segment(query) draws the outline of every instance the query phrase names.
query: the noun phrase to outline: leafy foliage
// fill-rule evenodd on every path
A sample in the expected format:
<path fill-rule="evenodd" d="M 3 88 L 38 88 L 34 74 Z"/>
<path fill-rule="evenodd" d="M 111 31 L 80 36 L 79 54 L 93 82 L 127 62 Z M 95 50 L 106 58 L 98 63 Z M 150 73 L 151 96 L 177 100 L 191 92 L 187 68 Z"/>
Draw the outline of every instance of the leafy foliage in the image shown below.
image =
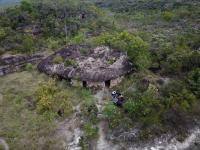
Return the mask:
<path fill-rule="evenodd" d="M 117 107 L 111 103 L 109 103 L 104 109 L 104 113 L 106 118 L 108 119 L 109 125 L 112 129 L 113 128 L 120 126 L 122 122 L 123 114 L 120 110 L 121 109 Z"/>
<path fill-rule="evenodd" d="M 174 16 L 173 12 L 172 12 L 167 11 L 163 12 L 163 18 L 167 21 L 171 21 L 172 20 Z"/>
<path fill-rule="evenodd" d="M 33 69 L 33 65 L 29 63 L 25 66 L 25 70 L 28 71 L 32 71 Z"/>
<path fill-rule="evenodd" d="M 66 61 L 65 59 L 65 64 L 63 64 L 67 67 L 70 66 L 77 67 L 77 65 L 78 65 L 76 61 L 72 59 L 67 59 Z"/>
<path fill-rule="evenodd" d="M 189 73 L 187 80 L 187 82 L 189 85 L 190 90 L 199 98 L 200 96 L 200 69 L 198 68 L 194 70 Z"/>
<path fill-rule="evenodd" d="M 97 43 L 100 44 L 110 46 L 114 48 L 120 49 L 126 51 L 131 61 L 136 67 L 140 69 L 147 68 L 150 64 L 150 56 L 148 50 L 147 51 L 148 46 L 140 37 L 134 36 L 127 32 L 120 32 L 122 33 L 106 34 L 108 33 L 102 34 L 99 38 L 98 36 Z"/>
<path fill-rule="evenodd" d="M 88 123 L 84 125 L 84 130 L 86 138 L 93 139 L 93 138 L 97 138 L 98 136 L 98 128 L 93 126 L 92 124 Z"/>
<path fill-rule="evenodd" d="M 59 111 L 63 111 L 64 114 L 68 116 L 69 115 L 72 113 L 72 103 L 70 100 L 69 94 L 68 96 L 67 93 L 61 91 L 60 93 L 59 90 L 56 85 L 55 81 L 51 80 L 46 83 L 46 84 L 44 83 L 38 88 L 36 92 L 37 100 L 37 109 L 39 113 L 49 112 L 53 112 L 56 113 Z"/>
<path fill-rule="evenodd" d="M 21 5 L 11 8 L 6 9 L 4 14 L 0 15 L 0 40 L 1 38 L 0 47 L 5 51 L 13 51 L 17 50 L 19 52 L 26 53 L 30 53 L 34 52 L 39 49 L 48 48 L 52 49 L 60 47 L 64 45 L 69 42 L 78 44 L 83 42 L 85 38 L 81 31 L 91 32 L 90 31 L 95 29 L 98 33 L 104 26 L 104 24 L 92 27 L 92 23 L 97 21 L 99 17 L 103 18 L 101 14 L 102 10 L 101 10 L 94 6 L 94 4 L 90 2 L 84 2 L 77 0 L 59 0 L 55 2 L 48 0 L 44 0 L 40 1 L 38 0 L 32 1 L 26 0 L 21 2 Z M 103 28 L 106 29 L 107 27 Z"/>
<path fill-rule="evenodd" d="M 53 58 L 53 63 L 58 64 L 59 64 L 63 62 L 63 58 L 59 55 L 56 55 L 54 59 Z"/>
<path fill-rule="evenodd" d="M 126 110 L 127 108 L 128 113 L 134 118 L 143 117 L 147 116 L 152 115 L 152 113 L 157 111 L 159 109 L 160 101 L 155 97 L 155 93 L 152 92 L 152 91 L 148 91 L 146 92 L 141 95 L 135 96 L 135 98 L 129 99 L 127 101 L 124 107 L 125 107 Z"/>

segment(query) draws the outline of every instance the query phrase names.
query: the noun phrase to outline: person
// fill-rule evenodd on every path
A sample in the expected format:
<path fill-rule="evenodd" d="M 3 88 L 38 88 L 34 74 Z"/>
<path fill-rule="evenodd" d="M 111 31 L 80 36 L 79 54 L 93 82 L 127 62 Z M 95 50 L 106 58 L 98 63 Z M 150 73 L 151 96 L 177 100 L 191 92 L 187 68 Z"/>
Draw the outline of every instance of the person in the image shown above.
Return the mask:
<path fill-rule="evenodd" d="M 120 107 L 122 107 L 123 103 L 124 103 L 124 99 L 123 95 L 119 92 L 117 91 L 113 91 L 112 94 L 112 102 L 116 105 Z"/>

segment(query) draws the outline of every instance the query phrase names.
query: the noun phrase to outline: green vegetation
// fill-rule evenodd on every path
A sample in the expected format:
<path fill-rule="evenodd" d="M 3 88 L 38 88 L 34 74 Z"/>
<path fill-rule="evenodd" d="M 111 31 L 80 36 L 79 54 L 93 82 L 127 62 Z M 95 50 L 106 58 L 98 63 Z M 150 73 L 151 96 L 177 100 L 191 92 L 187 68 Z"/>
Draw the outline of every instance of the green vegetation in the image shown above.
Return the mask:
<path fill-rule="evenodd" d="M 104 113 L 107 119 L 108 119 L 109 125 L 112 129 L 113 128 L 117 127 L 123 123 L 122 121 L 121 123 L 121 121 L 123 117 L 121 110 L 111 103 L 110 103 L 107 105 L 106 106 L 104 110 Z"/>
<path fill-rule="evenodd" d="M 111 46 L 111 47 L 126 51 L 129 57 L 131 62 L 134 63 L 135 66 L 140 69 L 148 68 L 150 64 L 150 56 L 148 51 L 147 50 L 148 45 L 139 37 L 138 36 L 134 36 L 131 34 L 127 32 L 119 32 L 121 33 L 108 34 L 104 34 L 100 35 L 97 39 L 97 43 L 103 45 Z"/>
<path fill-rule="evenodd" d="M 171 21 L 174 17 L 174 16 L 173 12 L 165 11 L 164 13 L 163 11 L 163 16 L 164 20 L 169 21 Z"/>
<path fill-rule="evenodd" d="M 72 106 L 71 97 L 66 93 L 57 87 L 55 81 L 51 81 L 51 80 L 46 83 L 44 83 L 41 85 L 40 85 L 39 89 L 37 89 L 36 93 L 37 101 L 36 108 L 39 113 L 43 113 L 48 112 L 55 113 L 55 114 L 59 112 L 60 110 L 60 115 L 64 115 L 69 116 L 72 112 Z"/>
<path fill-rule="evenodd" d="M 88 54 L 88 49 L 86 48 L 81 48 L 80 51 L 81 54 L 84 55 Z"/>
<path fill-rule="evenodd" d="M 56 138 L 54 139 L 51 138 L 51 132 L 55 132 L 55 123 L 45 114 L 39 114 L 35 112 L 35 103 L 34 98 L 35 100 L 34 93 L 35 90 L 38 86 L 40 81 L 45 81 L 46 77 L 35 72 L 29 73 L 31 72 L 23 72 L 21 73 L 17 73 L 9 75 L 5 77 L 0 78 L 1 85 L 0 86 L 0 92 L 3 97 L 3 101 L 1 101 L 0 117 L 1 121 L 0 131 L 0 135 L 6 138 L 7 143 L 8 142 L 10 149 L 19 149 L 23 150 L 30 149 L 36 149 L 39 147 L 49 147 L 51 144 L 55 146 L 53 143 L 58 142 Z"/>
<path fill-rule="evenodd" d="M 63 61 L 63 59 L 58 53 L 53 60 L 53 63 L 58 64 L 62 63 Z"/>
<path fill-rule="evenodd" d="M 84 39 L 84 34 L 79 34 L 80 32 L 84 33 L 83 31 L 89 32 L 93 31 L 100 32 L 103 27 L 104 31 L 107 27 L 106 24 L 109 24 L 109 22 L 100 26 L 95 24 L 99 22 L 98 18 L 101 18 L 103 15 L 102 10 L 98 9 L 92 2 L 82 2 L 78 0 L 70 1 L 72 0 L 58 0 L 56 3 L 50 0 L 45 1 L 45 0 L 39 1 L 41 0 L 30 1 L 32 0 L 23 0 L 20 5 L 13 8 L 9 8 L 5 9 L 3 15 L 0 15 L 0 46 L 1 52 L 11 51 L 15 53 L 19 52 L 24 53 L 31 53 L 48 48 L 52 49 L 56 48 L 61 47 L 66 44 L 73 43 L 80 44 Z"/>
<path fill-rule="evenodd" d="M 64 64 L 66 67 L 70 66 L 77 67 L 77 65 L 78 65 L 76 61 L 72 59 L 69 59 L 65 60 Z"/>
<path fill-rule="evenodd" d="M 27 71 L 32 71 L 33 69 L 33 65 L 31 63 L 27 63 L 29 64 L 26 64 L 25 69 Z"/>
<path fill-rule="evenodd" d="M 85 135 L 87 139 L 93 139 L 98 137 L 98 128 L 96 127 L 94 128 L 92 124 L 88 123 L 84 125 L 84 129 Z"/>
<path fill-rule="evenodd" d="M 180 0 L 179 1 L 153 0 L 149 1 L 145 0 L 91 0 L 87 1 L 73 0 L 57 0 L 56 2 L 51 0 L 24 0 L 18 6 L 4 9 L 0 14 L 0 54 L 10 54 L 23 53 L 27 54 L 40 52 L 45 53 L 58 49 L 68 44 L 74 44 L 91 46 L 107 46 L 126 52 L 134 68 L 134 72 L 126 76 L 120 84 L 113 88 L 122 91 L 126 100 L 123 108 L 119 108 L 110 103 L 106 103 L 103 114 L 112 131 L 121 129 L 127 130 L 134 127 L 137 124 L 141 125 L 142 132 L 140 134 L 141 139 L 151 137 L 149 135 L 165 133 L 169 131 L 174 132 L 179 129 L 183 132 L 188 131 L 186 119 L 199 116 L 200 80 L 200 34 L 199 24 L 200 2 L 197 0 L 190 1 Z M 73 112 L 73 107 L 80 103 L 81 117 L 85 124 L 80 127 L 84 133 L 79 143 L 83 149 L 88 149 L 89 145 L 98 139 L 98 122 L 97 113 L 98 111 L 95 100 L 92 96 L 92 91 L 68 86 L 69 84 L 64 81 L 59 81 L 51 80 L 35 71 L 33 65 L 27 64 L 25 67 L 26 72 L 16 73 L 0 78 L 0 97 L 3 96 L 3 102 L 0 98 L 0 137 L 4 137 L 8 143 L 11 149 L 21 150 L 32 149 L 62 149 L 62 145 L 54 135 L 56 132 L 56 123 L 70 117 Z M 52 63 L 59 64 L 63 62 L 65 66 L 72 66 L 77 67 L 76 61 L 72 59 L 63 60 L 60 55 L 56 55 Z M 83 55 L 89 54 L 89 49 L 83 47 L 79 52 Z M 116 61 L 113 57 L 106 62 L 111 65 Z"/>
<path fill-rule="evenodd" d="M 0 132 L 1 137 L 4 137 L 10 148 L 11 149 L 16 149 L 23 150 L 30 149 L 47 148 L 51 150 L 56 149 L 63 149 L 62 141 L 61 137 L 56 136 L 58 121 L 62 121 L 63 119 L 71 116 L 72 112 L 72 108 L 81 102 L 92 98 L 91 93 L 86 90 L 78 88 L 69 87 L 66 82 L 58 82 L 47 77 L 35 71 L 28 72 L 24 71 L 25 72 L 11 74 L 0 78 L 1 85 L 0 86 L 0 93 L 3 97 L 3 100 L 0 101 L 0 117 L 1 121 Z M 59 109 L 61 112 L 59 113 Z"/>
<path fill-rule="evenodd" d="M 189 85 L 190 90 L 199 98 L 200 96 L 200 69 L 198 69 L 200 68 L 196 69 L 190 72 L 187 79 L 187 82 Z"/>
<path fill-rule="evenodd" d="M 84 93 L 87 98 L 83 102 L 81 106 L 81 116 L 84 121 L 84 126 L 83 124 L 82 129 L 84 133 L 79 142 L 79 146 L 80 145 L 82 149 L 89 149 L 89 145 L 94 142 L 98 139 L 98 130 L 99 130 L 97 126 L 98 122 L 99 121 L 97 117 L 98 111 L 98 109 L 95 103 L 95 101 L 94 97 L 91 96 L 91 91 L 89 90 L 83 90 Z"/>

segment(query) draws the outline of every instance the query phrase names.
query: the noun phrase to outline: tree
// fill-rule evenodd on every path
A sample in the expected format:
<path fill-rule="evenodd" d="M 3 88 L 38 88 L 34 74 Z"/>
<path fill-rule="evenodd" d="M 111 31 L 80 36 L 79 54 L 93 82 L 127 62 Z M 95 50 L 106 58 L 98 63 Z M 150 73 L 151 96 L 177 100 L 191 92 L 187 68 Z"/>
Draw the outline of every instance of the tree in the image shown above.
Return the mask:
<path fill-rule="evenodd" d="M 26 11 L 30 13 L 32 12 L 33 8 L 31 3 L 27 1 L 23 0 L 21 3 L 20 7 L 22 11 Z"/>
<path fill-rule="evenodd" d="M 139 69 L 148 68 L 150 64 L 151 60 L 150 59 L 150 55 L 148 49 L 148 44 L 141 39 L 140 37 L 136 36 L 133 35 L 125 31 L 123 32 L 111 34 L 105 33 L 101 35 L 97 38 L 97 43 L 103 45 L 111 46 L 111 47 L 126 51 L 131 62 Z"/>

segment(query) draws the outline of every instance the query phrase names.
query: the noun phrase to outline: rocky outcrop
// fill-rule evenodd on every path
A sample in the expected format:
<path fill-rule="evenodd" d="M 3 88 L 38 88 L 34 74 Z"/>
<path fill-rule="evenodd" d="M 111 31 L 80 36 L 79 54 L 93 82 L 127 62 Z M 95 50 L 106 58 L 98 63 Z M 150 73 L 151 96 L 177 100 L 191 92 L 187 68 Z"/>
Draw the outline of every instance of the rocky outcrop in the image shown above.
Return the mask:
<path fill-rule="evenodd" d="M 0 76 L 6 75 L 6 74 L 14 72 L 23 70 L 23 68 L 27 65 L 25 64 L 32 63 L 30 64 L 35 63 L 40 60 L 41 60 L 43 56 L 38 54 L 34 54 L 36 55 L 9 55 L 0 57 Z"/>
<path fill-rule="evenodd" d="M 45 59 L 39 63 L 38 68 L 40 71 L 45 73 L 49 75 L 56 76 L 66 79 L 73 79 L 82 81 L 93 82 L 103 82 L 111 80 L 116 79 L 132 71 L 132 65 L 128 60 L 128 58 L 125 52 L 117 50 L 111 49 L 107 47 L 88 48 L 86 47 L 74 45 L 70 45 L 50 56 Z M 80 52 L 84 49 L 87 49 L 87 54 L 83 54 Z M 56 61 L 57 57 L 58 58 L 62 59 L 61 60 L 58 64 Z"/>

